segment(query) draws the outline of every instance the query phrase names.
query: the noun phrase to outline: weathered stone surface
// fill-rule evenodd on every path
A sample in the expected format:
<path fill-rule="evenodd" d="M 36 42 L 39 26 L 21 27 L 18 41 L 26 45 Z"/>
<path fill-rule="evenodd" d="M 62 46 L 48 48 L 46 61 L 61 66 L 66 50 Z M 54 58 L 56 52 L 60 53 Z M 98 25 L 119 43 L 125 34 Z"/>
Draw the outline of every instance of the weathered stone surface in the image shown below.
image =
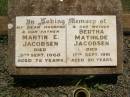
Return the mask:
<path fill-rule="evenodd" d="M 122 34 L 121 17 L 121 13 L 122 9 L 120 0 L 77 0 L 62 0 L 64 1 L 56 0 L 27 0 L 29 1 L 21 0 L 10 0 L 9 3 L 9 23 L 12 24 L 13 24 L 13 28 L 9 30 L 9 44 L 11 44 L 10 47 L 10 64 L 13 64 L 13 68 L 14 74 L 23 75 L 46 75 L 50 74 L 55 75 L 79 75 L 84 74 L 82 75 L 91 74 L 118 74 L 122 72 L 122 55 L 121 57 L 122 49 L 122 41 L 123 39 Z M 117 18 L 117 49 L 117 54 L 118 60 L 117 62 L 118 66 L 109 68 L 111 67 L 104 68 L 106 67 L 96 68 L 81 68 L 83 67 L 75 68 L 75 67 L 70 69 L 68 68 L 36 68 L 16 68 L 14 58 L 15 60 L 15 49 L 14 51 L 15 45 L 15 25 L 16 21 L 15 20 L 16 16 L 51 16 L 70 15 L 115 15 Z"/>

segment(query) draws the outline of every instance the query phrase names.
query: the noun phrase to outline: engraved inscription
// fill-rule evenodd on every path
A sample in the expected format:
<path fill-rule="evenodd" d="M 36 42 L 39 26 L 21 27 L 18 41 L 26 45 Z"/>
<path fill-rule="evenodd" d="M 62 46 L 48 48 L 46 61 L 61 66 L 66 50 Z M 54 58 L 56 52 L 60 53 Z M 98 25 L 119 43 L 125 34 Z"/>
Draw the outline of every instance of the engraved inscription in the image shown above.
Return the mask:
<path fill-rule="evenodd" d="M 102 16 L 20 16 L 16 17 L 16 29 L 15 46 L 16 44 L 15 51 L 15 62 L 16 66 L 21 67 L 72 67 L 99 66 L 117 66 L 117 41 L 116 20 L 116 16 L 111 15 L 105 16 L 106 15 Z"/>

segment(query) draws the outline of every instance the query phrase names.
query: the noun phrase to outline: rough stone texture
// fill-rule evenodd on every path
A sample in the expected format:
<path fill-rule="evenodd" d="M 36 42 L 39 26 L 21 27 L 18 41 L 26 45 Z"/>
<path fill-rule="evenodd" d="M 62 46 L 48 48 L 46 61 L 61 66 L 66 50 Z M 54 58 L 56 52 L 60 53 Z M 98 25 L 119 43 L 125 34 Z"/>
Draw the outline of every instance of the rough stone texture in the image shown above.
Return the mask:
<path fill-rule="evenodd" d="M 79 0 L 62 0 L 64 1 L 56 0 L 24 0 L 10 0 L 9 3 L 9 16 L 12 17 L 18 16 L 21 15 L 28 16 L 35 15 L 39 16 L 37 15 L 72 15 L 95 14 L 105 14 L 114 13 L 118 14 L 122 9 L 121 5 L 120 0 Z"/>
<path fill-rule="evenodd" d="M 8 52 L 7 41 L 7 36 L 1 36 L 0 39 L 0 97 L 72 97 L 73 93 L 73 92 L 78 86 L 82 86 L 87 88 L 90 92 L 91 93 L 91 97 L 130 97 L 130 36 L 124 36 L 124 55 L 123 53 L 124 59 L 124 71 L 122 75 L 118 76 L 102 76 L 78 77 L 66 77 L 62 76 L 58 78 L 52 77 L 47 77 L 31 78 L 31 79 L 26 77 L 22 78 L 23 79 L 19 78 L 14 79 L 14 78 L 10 76 L 10 74 L 8 70 L 7 59 L 8 61 L 7 50 Z"/>
<path fill-rule="evenodd" d="M 8 21 L 7 17 L 1 17 L 0 15 L 0 35 L 7 35 L 7 25 Z"/>

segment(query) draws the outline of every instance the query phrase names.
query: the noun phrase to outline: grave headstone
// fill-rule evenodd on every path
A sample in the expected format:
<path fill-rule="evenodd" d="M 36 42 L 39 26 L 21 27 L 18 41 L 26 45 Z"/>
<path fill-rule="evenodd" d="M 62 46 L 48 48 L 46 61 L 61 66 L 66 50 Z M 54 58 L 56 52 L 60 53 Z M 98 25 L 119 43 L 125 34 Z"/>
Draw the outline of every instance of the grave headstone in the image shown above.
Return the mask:
<path fill-rule="evenodd" d="M 122 60 L 123 40 L 121 18 L 121 13 L 122 9 L 120 0 L 9 0 L 9 22 L 8 26 L 9 32 L 10 64 L 14 75 L 76 75 L 97 74 L 120 74 L 122 71 Z"/>

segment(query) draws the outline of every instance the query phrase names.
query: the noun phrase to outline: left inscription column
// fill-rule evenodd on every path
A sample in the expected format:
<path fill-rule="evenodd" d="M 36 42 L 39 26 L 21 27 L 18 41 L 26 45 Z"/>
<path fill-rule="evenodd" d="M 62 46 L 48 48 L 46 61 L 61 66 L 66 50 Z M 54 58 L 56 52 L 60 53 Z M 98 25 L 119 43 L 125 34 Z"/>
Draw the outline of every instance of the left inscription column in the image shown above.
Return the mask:
<path fill-rule="evenodd" d="M 16 17 L 16 37 L 15 46 L 16 44 L 15 51 L 16 49 L 15 58 L 16 56 L 15 61 L 16 66 L 25 67 L 31 66 L 32 67 L 38 67 L 38 66 L 42 67 L 59 66 L 65 62 L 66 61 L 65 56 L 65 51 L 66 53 L 65 46 L 65 34 L 66 29 L 65 20 L 64 20 L 61 18 L 52 17 L 48 16 L 44 17 L 44 16 L 33 16 L 25 17 L 27 16 L 22 17 L 22 16 L 20 17 Z"/>

